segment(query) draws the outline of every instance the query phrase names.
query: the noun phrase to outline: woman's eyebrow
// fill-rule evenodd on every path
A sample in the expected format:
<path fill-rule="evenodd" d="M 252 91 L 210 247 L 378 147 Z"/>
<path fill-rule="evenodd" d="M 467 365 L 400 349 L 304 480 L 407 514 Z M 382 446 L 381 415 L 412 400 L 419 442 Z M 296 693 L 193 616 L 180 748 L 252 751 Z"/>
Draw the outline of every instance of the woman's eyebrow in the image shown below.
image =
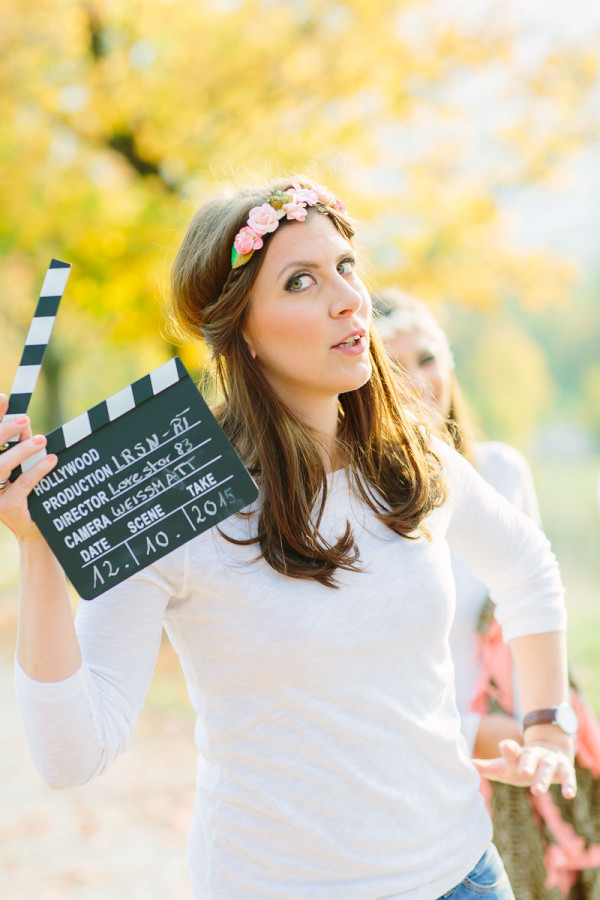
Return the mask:
<path fill-rule="evenodd" d="M 282 269 L 278 275 L 278 279 L 290 268 L 305 268 L 319 268 L 319 264 L 315 262 L 305 261 L 300 260 L 296 261 L 292 261 L 286 264 Z"/>
<path fill-rule="evenodd" d="M 277 277 L 278 280 L 289 268 L 315 268 L 319 269 L 321 265 L 319 262 L 300 260 L 291 261 L 282 268 Z M 354 256 L 354 252 L 350 247 L 348 249 L 340 253 L 335 264 L 339 264 L 342 260 L 346 259 L 350 256 Z"/>

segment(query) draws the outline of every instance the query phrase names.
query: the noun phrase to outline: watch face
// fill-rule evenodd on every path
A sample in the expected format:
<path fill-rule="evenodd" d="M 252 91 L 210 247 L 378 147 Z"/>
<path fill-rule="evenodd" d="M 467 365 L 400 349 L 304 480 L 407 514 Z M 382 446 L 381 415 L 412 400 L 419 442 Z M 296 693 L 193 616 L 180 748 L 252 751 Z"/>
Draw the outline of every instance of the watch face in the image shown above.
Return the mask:
<path fill-rule="evenodd" d="M 556 723 L 568 734 L 575 734 L 578 726 L 578 721 L 575 711 L 568 704 L 562 704 L 557 707 L 556 714 Z"/>

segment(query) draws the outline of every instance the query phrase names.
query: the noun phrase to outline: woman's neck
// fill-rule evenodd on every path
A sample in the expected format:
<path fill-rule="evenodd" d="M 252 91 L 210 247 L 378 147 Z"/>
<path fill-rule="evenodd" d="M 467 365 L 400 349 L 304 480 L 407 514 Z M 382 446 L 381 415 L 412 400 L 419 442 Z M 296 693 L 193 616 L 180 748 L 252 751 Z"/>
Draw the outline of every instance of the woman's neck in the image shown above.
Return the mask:
<path fill-rule="evenodd" d="M 338 440 L 338 426 L 339 408 L 338 397 L 332 399 L 324 398 L 322 402 L 315 402 L 314 398 L 305 404 L 297 401 L 292 406 L 294 414 L 313 432 L 315 441 L 322 455 L 323 463 L 327 472 L 333 471 L 342 465 Z"/>

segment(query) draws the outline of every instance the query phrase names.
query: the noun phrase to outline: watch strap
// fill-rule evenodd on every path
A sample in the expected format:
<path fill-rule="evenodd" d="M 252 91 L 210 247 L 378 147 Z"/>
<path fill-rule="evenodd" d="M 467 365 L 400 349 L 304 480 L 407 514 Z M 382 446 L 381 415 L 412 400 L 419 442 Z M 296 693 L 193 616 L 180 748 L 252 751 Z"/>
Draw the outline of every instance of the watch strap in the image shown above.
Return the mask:
<path fill-rule="evenodd" d="M 556 724 L 564 733 L 572 736 L 575 735 L 578 729 L 578 722 L 576 712 L 567 702 L 559 704 L 557 707 L 532 711 L 525 716 L 523 722 L 523 730 L 531 726 L 541 724 Z"/>
<path fill-rule="evenodd" d="M 552 708 L 542 709 L 529 712 L 524 718 L 522 726 L 523 730 L 531 726 L 542 724 L 556 724 L 557 707 L 553 707 Z"/>

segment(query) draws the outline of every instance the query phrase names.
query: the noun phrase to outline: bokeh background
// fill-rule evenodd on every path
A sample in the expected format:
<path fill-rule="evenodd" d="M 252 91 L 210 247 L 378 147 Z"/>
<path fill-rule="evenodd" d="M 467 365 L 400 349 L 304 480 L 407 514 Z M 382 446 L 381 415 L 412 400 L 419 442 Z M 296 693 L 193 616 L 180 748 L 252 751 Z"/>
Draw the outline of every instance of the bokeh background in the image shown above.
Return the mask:
<path fill-rule="evenodd" d="M 312 174 L 342 197 L 359 223 L 363 264 L 371 285 L 400 285 L 435 306 L 452 338 L 459 377 L 482 433 L 518 446 L 532 464 L 545 527 L 564 571 L 570 614 L 570 652 L 573 671 L 596 711 L 600 713 L 600 514 L 595 491 L 600 468 L 600 8 L 583 0 L 560 4 L 541 0 L 178 0 L 4 0 L 0 17 L 0 386 L 9 391 L 46 266 L 53 255 L 74 265 L 30 412 L 37 431 L 49 431 L 177 353 L 199 379 L 206 356 L 203 347 L 178 346 L 167 336 L 161 314 L 171 259 L 195 207 L 224 183 L 294 170 Z M 16 543 L 3 530 L 0 535 L 0 647 L 4 720 L 12 725 L 0 752 L 0 872 L 11 898 L 186 897 L 184 843 L 193 771 L 192 724 L 177 665 L 165 644 L 131 754 L 97 785 L 58 797 L 36 783 L 12 702 L 10 665 L 16 624 L 17 568 Z"/>

